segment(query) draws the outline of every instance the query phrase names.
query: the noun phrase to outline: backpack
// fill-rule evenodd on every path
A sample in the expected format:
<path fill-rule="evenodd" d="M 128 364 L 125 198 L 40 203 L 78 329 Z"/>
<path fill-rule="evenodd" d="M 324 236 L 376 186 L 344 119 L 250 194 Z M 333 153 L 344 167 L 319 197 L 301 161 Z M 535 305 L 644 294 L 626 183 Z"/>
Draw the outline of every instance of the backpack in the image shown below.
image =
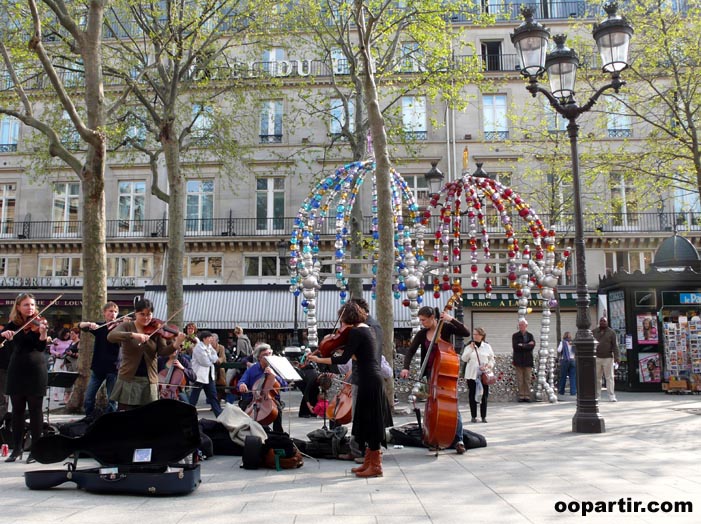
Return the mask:
<path fill-rule="evenodd" d="M 272 431 L 268 433 L 268 438 L 263 445 L 263 463 L 267 468 L 279 470 L 286 469 L 293 469 L 301 467 L 304 463 L 303 457 L 301 453 L 287 433 L 283 432 L 281 433 Z"/>

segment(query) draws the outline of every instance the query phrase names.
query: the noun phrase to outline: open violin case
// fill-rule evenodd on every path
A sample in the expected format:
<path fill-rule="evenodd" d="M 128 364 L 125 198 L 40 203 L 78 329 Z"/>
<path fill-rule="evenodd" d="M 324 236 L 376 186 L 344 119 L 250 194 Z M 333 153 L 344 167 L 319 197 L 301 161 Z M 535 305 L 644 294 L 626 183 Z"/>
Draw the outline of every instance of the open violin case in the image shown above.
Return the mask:
<path fill-rule="evenodd" d="M 200 441 L 200 435 L 196 407 L 177 400 L 163 399 L 130 411 L 104 414 L 88 427 L 83 436 L 75 438 L 58 435 L 51 435 L 40 438 L 32 447 L 32 455 L 39 463 L 46 464 L 60 462 L 72 456 L 72 461 L 65 463 L 65 469 L 28 471 L 24 473 L 26 486 L 30 489 L 37 490 L 47 489 L 68 482 L 74 482 L 78 488 L 97 493 L 151 495 L 180 495 L 192 492 L 200 483 L 200 466 L 196 461 L 196 451 Z M 78 458 L 88 456 L 99 462 L 101 466 L 85 469 L 77 469 Z"/>

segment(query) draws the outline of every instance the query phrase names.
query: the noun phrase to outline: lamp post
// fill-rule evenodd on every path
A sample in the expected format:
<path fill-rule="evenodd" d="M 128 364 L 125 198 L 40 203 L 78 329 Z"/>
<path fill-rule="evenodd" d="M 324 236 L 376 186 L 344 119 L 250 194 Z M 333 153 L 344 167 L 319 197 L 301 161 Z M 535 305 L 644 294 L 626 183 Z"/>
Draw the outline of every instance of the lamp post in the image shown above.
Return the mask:
<path fill-rule="evenodd" d="M 298 300 L 299 294 L 297 290 L 293 295 L 294 299 L 293 336 L 291 342 L 292 346 L 299 346 L 300 342 L 298 326 Z M 285 240 L 281 240 L 277 245 L 279 258 L 285 260 L 288 270 L 291 269 L 289 261 L 288 250 L 288 245 Z"/>
<path fill-rule="evenodd" d="M 603 71 L 611 75 L 611 81 L 596 91 L 586 103 L 580 106 L 575 100 L 574 83 L 579 60 L 576 53 L 565 46 L 566 35 L 557 35 L 553 37 L 557 48 L 546 54 L 550 31 L 533 20 L 533 9 L 523 6 L 520 11 L 525 20 L 510 36 L 520 57 L 522 66 L 521 72 L 528 80 L 527 90 L 535 97 L 537 93 L 543 94 L 558 113 L 569 121 L 567 129 L 571 147 L 575 230 L 577 310 L 577 331 L 573 344 L 576 350 L 577 380 L 577 409 L 572 422 L 572 432 L 587 433 L 605 433 L 605 423 L 599 412 L 595 389 L 596 372 L 595 359 L 596 343 L 590 328 L 589 306 L 590 302 L 587 285 L 581 194 L 577 140 L 579 125 L 575 122 L 580 115 L 590 110 L 604 92 L 612 88 L 617 93 L 625 83 L 620 78 L 620 72 L 628 66 L 628 47 L 634 29 L 625 19 L 616 15 L 617 3 L 612 2 L 603 6 L 609 18 L 599 24 L 595 24 L 593 32 L 603 63 Z M 539 86 L 538 81 L 547 70 L 551 91 Z"/>

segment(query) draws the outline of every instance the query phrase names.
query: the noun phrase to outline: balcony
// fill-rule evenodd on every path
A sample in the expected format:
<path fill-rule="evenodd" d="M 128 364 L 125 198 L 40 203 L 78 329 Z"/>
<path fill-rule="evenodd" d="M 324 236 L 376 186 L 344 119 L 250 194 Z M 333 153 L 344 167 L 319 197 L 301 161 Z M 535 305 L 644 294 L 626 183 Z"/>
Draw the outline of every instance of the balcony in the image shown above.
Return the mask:
<path fill-rule="evenodd" d="M 9 144 L 0 144 L 0 153 L 16 152 L 17 150 L 17 143 L 13 143 Z"/>
<path fill-rule="evenodd" d="M 588 236 L 609 235 L 622 235 L 646 233 L 664 236 L 676 231 L 680 232 L 701 231 L 701 213 L 686 212 L 612 213 L 584 214 L 584 231 Z M 278 237 L 291 231 L 296 221 L 296 217 L 282 217 L 265 219 L 251 218 L 186 219 L 186 238 L 255 237 Z M 0 236 L 5 242 L 13 240 L 80 240 L 82 236 L 82 221 L 8 221 L 0 223 Z M 168 234 L 168 219 L 163 219 L 133 221 L 109 220 L 106 224 L 106 233 L 108 240 L 131 239 L 165 239 Z M 573 214 L 559 215 L 552 220 L 547 214 L 538 214 L 546 227 L 554 226 L 559 235 L 572 237 L 574 229 Z M 486 230 L 497 238 L 503 231 L 500 217 L 490 213 L 485 218 Z M 320 235 L 331 237 L 335 235 L 335 220 L 326 220 L 318 225 Z M 527 227 L 515 212 L 512 217 L 512 224 L 517 231 L 525 231 Z M 369 235 L 372 225 L 372 217 L 364 217 L 362 230 Z M 468 221 L 464 219 L 461 224 L 461 233 L 466 236 L 469 231 Z M 439 219 L 436 215 L 428 226 L 432 232 L 438 227 Z"/>
<path fill-rule="evenodd" d="M 453 14 L 449 20 L 454 23 L 467 23 L 471 15 L 477 14 L 481 11 L 494 16 L 497 22 L 512 21 L 521 21 L 520 6 L 525 5 L 531 7 L 534 11 L 534 18 L 541 20 L 553 20 L 575 18 L 579 19 L 597 16 L 603 12 L 597 3 L 579 0 L 563 1 L 554 1 L 542 0 L 538 2 L 499 2 L 491 0 L 482 0 L 480 4 L 467 11 L 463 11 Z"/>

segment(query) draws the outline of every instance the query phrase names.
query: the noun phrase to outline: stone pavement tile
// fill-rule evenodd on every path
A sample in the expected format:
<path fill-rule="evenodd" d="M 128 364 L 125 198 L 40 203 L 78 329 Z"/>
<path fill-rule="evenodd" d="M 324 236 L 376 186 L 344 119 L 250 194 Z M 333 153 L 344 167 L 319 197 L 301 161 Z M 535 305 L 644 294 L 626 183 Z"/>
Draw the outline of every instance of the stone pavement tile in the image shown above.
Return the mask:
<path fill-rule="evenodd" d="M 427 507 L 426 511 L 432 523 L 437 524 L 463 524 L 467 523 L 474 524 L 488 523 L 509 524 L 531 524 L 535 521 L 530 521 L 516 511 L 503 501 L 479 508 L 472 506 L 446 504 L 444 500 L 443 504 Z"/>
<path fill-rule="evenodd" d="M 375 522 L 378 524 L 441 524 L 431 519 L 427 516 L 422 515 L 420 516 L 404 516 L 406 515 L 398 516 L 383 515 L 375 517 Z"/>
<path fill-rule="evenodd" d="M 323 524 L 377 524 L 378 520 L 375 516 L 323 516 Z M 295 518 L 294 524 L 320 524 L 321 520 L 318 515 L 297 515 Z"/>
<path fill-rule="evenodd" d="M 410 516 L 420 516 L 426 514 L 421 504 L 411 501 L 400 501 L 375 503 L 359 506 L 341 500 L 334 503 L 334 515 L 340 515 L 369 516 L 373 515 L 378 516 L 386 515 L 393 516 L 403 515 Z"/>

